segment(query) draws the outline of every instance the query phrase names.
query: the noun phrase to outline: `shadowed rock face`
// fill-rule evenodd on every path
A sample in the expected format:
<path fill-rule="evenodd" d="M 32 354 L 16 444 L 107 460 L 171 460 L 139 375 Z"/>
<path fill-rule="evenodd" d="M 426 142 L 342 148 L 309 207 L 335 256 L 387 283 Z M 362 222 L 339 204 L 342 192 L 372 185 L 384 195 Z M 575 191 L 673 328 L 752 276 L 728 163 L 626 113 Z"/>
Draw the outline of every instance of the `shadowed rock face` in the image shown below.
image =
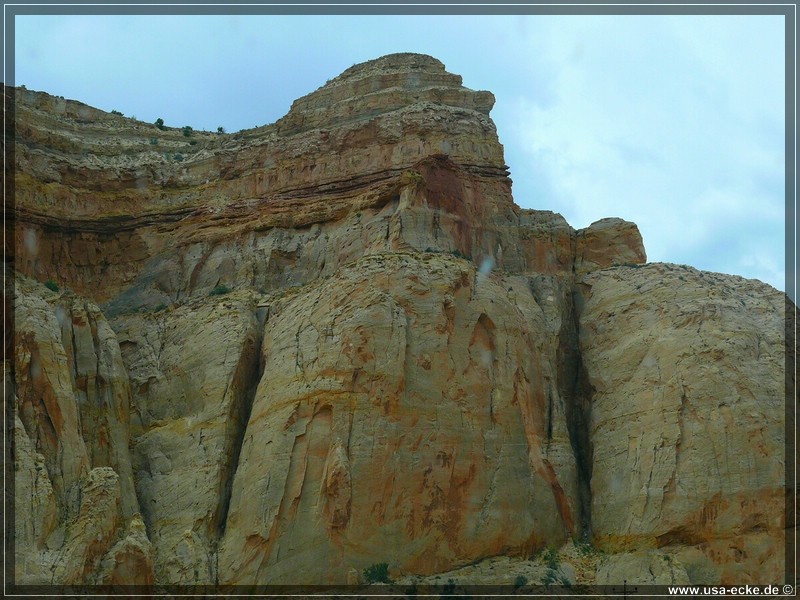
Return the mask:
<path fill-rule="evenodd" d="M 17 583 L 186 584 L 346 583 L 371 564 L 388 562 L 393 575 L 433 575 L 497 555 L 525 557 L 573 539 L 589 539 L 616 558 L 598 568 L 597 582 L 610 582 L 622 572 L 629 581 L 752 582 L 781 579 L 783 471 L 783 295 L 760 283 L 668 265 L 648 265 L 636 225 L 613 217 L 576 232 L 559 214 L 517 208 L 490 112 L 494 96 L 468 89 L 435 58 L 399 53 L 354 66 L 293 104 L 289 113 L 273 125 L 224 135 L 159 128 L 37 92 L 14 90 L 17 106 L 15 260 L 17 282 L 14 352 L 7 393 L 16 406 Z M 651 567 L 667 553 L 674 564 L 654 574 Z"/>

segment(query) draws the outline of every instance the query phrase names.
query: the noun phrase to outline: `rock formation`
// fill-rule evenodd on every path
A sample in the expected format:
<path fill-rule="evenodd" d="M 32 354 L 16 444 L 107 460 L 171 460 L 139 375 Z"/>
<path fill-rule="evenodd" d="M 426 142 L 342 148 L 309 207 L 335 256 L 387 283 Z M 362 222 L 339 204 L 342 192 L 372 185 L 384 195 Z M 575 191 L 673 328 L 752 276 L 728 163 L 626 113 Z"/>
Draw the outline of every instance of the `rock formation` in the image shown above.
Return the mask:
<path fill-rule="evenodd" d="M 14 411 L 16 584 L 179 585 L 348 584 L 372 564 L 387 562 L 393 577 L 430 576 L 494 557 L 526 557 L 582 539 L 613 556 L 595 573 L 597 583 L 642 576 L 642 582 L 761 583 L 782 581 L 784 527 L 784 353 L 795 344 L 784 335 L 784 295 L 763 283 L 666 264 L 648 264 L 637 227 L 620 219 L 605 219 L 576 232 L 559 214 L 517 207 L 492 119 L 493 95 L 467 89 L 441 62 L 421 54 L 397 54 L 354 66 L 295 103 L 277 123 L 231 135 L 160 128 L 38 92 L 5 88 L 15 99 L 15 307 L 13 364 L 5 364 Z"/>

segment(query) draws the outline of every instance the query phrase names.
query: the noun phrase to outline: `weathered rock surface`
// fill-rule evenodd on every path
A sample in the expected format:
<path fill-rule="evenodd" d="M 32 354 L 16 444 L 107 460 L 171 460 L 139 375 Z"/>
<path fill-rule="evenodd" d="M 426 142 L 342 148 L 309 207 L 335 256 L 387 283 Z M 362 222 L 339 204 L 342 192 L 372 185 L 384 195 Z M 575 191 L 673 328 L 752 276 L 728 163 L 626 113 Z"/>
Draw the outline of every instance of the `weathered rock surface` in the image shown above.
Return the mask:
<path fill-rule="evenodd" d="M 601 585 L 615 585 L 621 582 L 628 582 L 643 585 L 687 585 L 691 583 L 685 569 L 679 561 L 669 554 L 664 554 L 658 551 L 648 551 L 636 553 L 621 553 L 609 556 L 599 565 L 596 575 L 596 584 Z"/>
<path fill-rule="evenodd" d="M 530 554 L 546 541 L 559 543 L 575 530 L 577 507 L 576 476 L 563 404 L 556 388 L 553 367 L 558 354 L 524 278 L 481 276 L 471 262 L 432 253 L 373 255 L 340 270 L 333 277 L 271 304 L 263 345 L 264 370 L 248 422 L 219 561 L 221 582 L 246 583 L 268 577 L 273 583 L 344 582 L 348 568 L 364 569 L 382 556 L 403 570 L 429 573 L 498 553 Z"/>
<path fill-rule="evenodd" d="M 16 583 L 135 585 L 353 583 L 371 564 L 388 562 L 393 577 L 424 578 L 470 566 L 523 561 L 547 548 L 561 547 L 561 565 L 539 559 L 513 572 L 537 584 L 610 582 L 766 583 L 783 578 L 784 500 L 784 353 L 795 341 L 784 337 L 784 295 L 760 283 L 668 265 L 648 265 L 637 226 L 614 217 L 576 231 L 559 214 L 517 208 L 493 122 L 491 93 L 468 90 L 434 58 L 403 53 L 356 65 L 299 101 L 275 124 L 229 135 L 162 129 L 44 94 L 13 89 L 17 99 L 14 357 L 5 389 L 15 411 Z M 608 555 L 581 554 L 569 539 L 589 539 Z M 53 292 L 34 280 L 51 280 L 70 292 Z"/>
<path fill-rule="evenodd" d="M 96 584 L 104 586 L 152 586 L 155 580 L 152 545 L 148 539 L 144 523 L 141 517 L 138 513 L 130 521 L 125 537 L 114 545 L 104 557 L 100 566 L 99 574 Z"/>
<path fill-rule="evenodd" d="M 7 390 L 6 399 L 16 405 L 15 429 L 15 544 L 17 551 L 15 568 L 17 581 L 24 584 L 45 583 L 77 585 L 92 583 L 104 553 L 121 533 L 120 528 L 137 514 L 138 508 L 128 447 L 130 436 L 128 425 L 129 388 L 116 337 L 96 305 L 71 296 L 52 292 L 20 275 L 16 277 L 14 386 Z"/>
<path fill-rule="evenodd" d="M 783 307 L 786 297 L 763 283 L 662 264 L 600 271 L 582 278 L 583 304 L 580 316 L 580 340 L 584 366 L 593 390 L 590 439 L 593 451 L 592 476 L 592 525 L 595 542 L 609 551 L 632 547 L 697 546 L 726 572 L 724 584 L 760 576 L 777 582 L 783 570 L 782 540 L 784 527 L 784 454 L 785 436 Z M 720 555 L 719 545 L 741 547 L 738 553 Z M 761 547 L 768 538 L 771 550 L 751 548 L 753 535 Z"/>
<path fill-rule="evenodd" d="M 213 558 L 219 533 L 223 525 L 232 472 L 235 468 L 250 396 L 258 378 L 260 332 L 253 294 L 239 294 L 234 296 L 214 297 L 165 311 L 121 317 L 115 323 L 132 384 L 134 420 L 132 446 L 137 489 L 143 516 L 154 548 L 158 580 L 179 584 L 214 584 L 216 577 L 216 564 Z"/>
<path fill-rule="evenodd" d="M 19 584 L 40 583 L 49 580 L 49 574 L 45 570 L 44 557 L 48 539 L 58 524 L 55 497 L 52 486 L 46 470 L 44 457 L 33 449 L 29 438 L 20 420 L 16 416 L 14 425 L 15 473 L 15 502 L 14 506 L 15 544 L 15 578 Z"/>
<path fill-rule="evenodd" d="M 641 236 L 635 224 L 616 218 L 606 218 L 591 224 L 587 229 L 578 230 L 576 238 L 576 272 L 584 273 L 608 267 L 626 264 L 631 265 L 637 265 L 646 262 L 646 257 L 642 243 Z"/>

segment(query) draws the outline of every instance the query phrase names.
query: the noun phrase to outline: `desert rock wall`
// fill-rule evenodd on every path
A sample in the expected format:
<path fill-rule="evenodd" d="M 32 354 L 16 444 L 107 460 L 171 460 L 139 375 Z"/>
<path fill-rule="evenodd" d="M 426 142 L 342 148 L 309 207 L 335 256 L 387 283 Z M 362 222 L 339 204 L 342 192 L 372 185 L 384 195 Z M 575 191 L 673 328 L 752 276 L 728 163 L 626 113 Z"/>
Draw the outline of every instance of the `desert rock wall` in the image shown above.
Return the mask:
<path fill-rule="evenodd" d="M 524 561 L 548 549 L 588 543 L 596 554 L 556 569 L 530 571 L 585 582 L 773 583 L 783 578 L 784 503 L 785 355 L 795 344 L 785 333 L 785 295 L 759 282 L 667 264 L 649 264 L 636 225 L 614 217 L 575 231 L 559 213 L 518 208 L 490 112 L 494 96 L 468 89 L 435 58 L 401 53 L 354 66 L 297 102 L 278 123 L 229 135 L 162 128 L 41 93 L 5 88 L 16 96 L 13 362 L 6 363 L 6 396 L 14 405 L 15 573 L 16 584 L 188 585 L 351 584 L 370 565 L 386 562 L 393 578 L 432 577 L 506 559 Z"/>

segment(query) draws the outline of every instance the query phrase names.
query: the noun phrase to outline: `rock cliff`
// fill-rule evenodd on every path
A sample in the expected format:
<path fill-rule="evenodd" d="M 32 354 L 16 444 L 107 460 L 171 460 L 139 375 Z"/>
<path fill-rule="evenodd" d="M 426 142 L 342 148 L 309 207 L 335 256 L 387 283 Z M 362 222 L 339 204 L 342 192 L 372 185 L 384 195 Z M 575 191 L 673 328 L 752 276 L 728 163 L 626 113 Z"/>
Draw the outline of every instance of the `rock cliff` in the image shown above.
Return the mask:
<path fill-rule="evenodd" d="M 274 124 L 229 135 L 161 128 L 38 92 L 5 88 L 15 101 L 14 322 L 13 363 L 7 363 L 6 395 L 13 407 L 16 584 L 190 585 L 351 584 L 370 565 L 386 562 L 393 577 L 430 576 L 500 556 L 524 558 L 581 540 L 608 554 L 586 581 L 613 584 L 615 578 L 713 583 L 776 582 L 784 578 L 785 417 L 784 354 L 795 345 L 784 332 L 785 295 L 761 283 L 669 264 L 648 264 L 637 226 L 613 217 L 576 231 L 558 214 L 515 206 L 501 145 L 489 115 L 495 97 L 465 88 L 438 60 L 419 54 L 396 54 L 354 66 L 293 104 L 288 114 Z"/>

